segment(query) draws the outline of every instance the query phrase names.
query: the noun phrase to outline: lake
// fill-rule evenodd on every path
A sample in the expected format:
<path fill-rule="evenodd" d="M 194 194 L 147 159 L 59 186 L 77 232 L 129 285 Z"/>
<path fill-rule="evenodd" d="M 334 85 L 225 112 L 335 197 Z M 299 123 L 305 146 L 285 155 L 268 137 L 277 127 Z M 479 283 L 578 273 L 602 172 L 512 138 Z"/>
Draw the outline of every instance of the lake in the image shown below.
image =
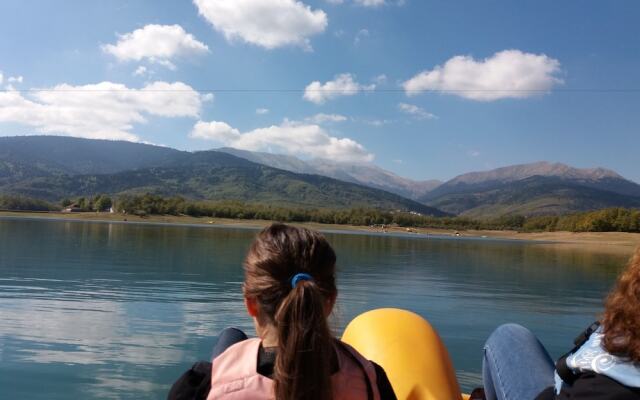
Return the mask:
<path fill-rule="evenodd" d="M 237 326 L 253 333 L 251 322 L 244 312 L 240 288 L 242 279 L 241 262 L 255 231 L 251 229 L 58 221 L 0 218 L 0 398 L 58 399 L 165 398 L 171 383 L 195 361 L 208 358 L 219 331 L 228 326 Z M 461 384 L 465 390 L 480 384 L 482 345 L 492 330 L 501 323 L 516 322 L 533 329 L 555 358 L 570 348 L 573 338 L 596 318 L 602 307 L 602 300 L 625 261 L 625 257 L 548 246 L 540 243 L 399 235 L 326 233 L 338 256 L 339 298 L 333 323 L 338 336 L 351 319 L 366 310 L 383 307 L 406 308 L 424 316 L 438 329 L 451 354 Z"/>

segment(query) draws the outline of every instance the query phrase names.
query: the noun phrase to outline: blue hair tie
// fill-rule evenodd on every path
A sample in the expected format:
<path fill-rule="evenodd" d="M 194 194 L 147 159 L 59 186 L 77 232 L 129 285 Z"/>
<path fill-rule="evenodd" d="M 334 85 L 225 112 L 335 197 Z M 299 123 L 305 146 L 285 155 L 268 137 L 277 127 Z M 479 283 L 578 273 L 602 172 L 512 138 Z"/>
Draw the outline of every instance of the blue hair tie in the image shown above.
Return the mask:
<path fill-rule="evenodd" d="M 310 275 L 306 273 L 298 273 L 291 278 L 291 284 L 292 288 L 295 288 L 299 281 L 313 281 L 313 277 Z"/>

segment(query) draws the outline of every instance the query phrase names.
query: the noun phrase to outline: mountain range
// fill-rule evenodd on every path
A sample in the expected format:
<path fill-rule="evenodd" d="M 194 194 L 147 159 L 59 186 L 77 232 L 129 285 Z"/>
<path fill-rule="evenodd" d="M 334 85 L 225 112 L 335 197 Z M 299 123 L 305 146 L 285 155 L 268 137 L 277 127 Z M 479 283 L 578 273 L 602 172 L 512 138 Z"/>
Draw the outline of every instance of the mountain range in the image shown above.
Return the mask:
<path fill-rule="evenodd" d="M 415 181 L 402 177 L 371 164 L 335 162 L 320 159 L 304 160 L 291 156 L 223 148 L 218 150 L 259 163 L 291 171 L 323 175 L 389 191 L 453 214 L 481 218 L 516 214 L 530 216 L 552 214 L 563 214 L 612 207 L 640 207 L 640 185 L 626 179 L 613 171 L 602 168 L 581 169 L 558 163 L 541 162 L 510 166 L 482 172 L 473 172 L 460 175 L 444 183 L 437 180 Z"/>
<path fill-rule="evenodd" d="M 0 194 L 18 194 L 50 201 L 102 193 L 114 195 L 151 193 L 166 196 L 181 196 L 197 200 L 236 200 L 284 206 L 323 208 L 354 208 L 358 207 L 419 212 L 426 215 L 443 216 L 448 214 L 428 206 L 386 191 L 318 175 L 295 173 L 257 163 L 220 151 L 187 152 L 163 147 L 120 141 L 108 141 L 49 136 L 0 137 Z"/>
<path fill-rule="evenodd" d="M 198 200 L 237 200 L 287 206 L 345 208 L 361 207 L 410 211 L 436 216 L 457 215 L 481 218 L 515 214 L 528 216 L 565 213 L 613 207 L 640 208 L 640 185 L 604 168 L 580 169 L 558 163 L 542 162 L 518 165 L 460 175 L 446 182 L 434 180 L 416 181 L 405 178 L 371 164 L 336 162 L 318 159 L 304 160 L 291 156 L 224 148 L 210 151 L 188 152 L 146 144 L 49 136 L 0 137 L 0 194 L 20 194 L 56 202 L 62 198 L 94 194 L 150 193 L 172 196 L 178 195 Z"/>

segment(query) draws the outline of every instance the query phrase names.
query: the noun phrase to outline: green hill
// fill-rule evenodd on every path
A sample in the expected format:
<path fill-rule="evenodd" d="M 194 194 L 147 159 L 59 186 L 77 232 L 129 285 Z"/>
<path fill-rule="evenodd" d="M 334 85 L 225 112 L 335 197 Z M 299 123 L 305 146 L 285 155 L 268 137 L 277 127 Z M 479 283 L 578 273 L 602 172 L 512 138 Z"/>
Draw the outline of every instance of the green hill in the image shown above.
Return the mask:
<path fill-rule="evenodd" d="M 64 173 L 69 174 L 100 174 L 111 173 L 160 165 L 166 160 L 185 152 L 165 147 L 122 141 L 99 140 L 54 136 L 18 136 L 16 137 L 0 137 L 0 168 L 8 169 L 8 165 L 17 165 L 24 169 L 42 174 Z"/>

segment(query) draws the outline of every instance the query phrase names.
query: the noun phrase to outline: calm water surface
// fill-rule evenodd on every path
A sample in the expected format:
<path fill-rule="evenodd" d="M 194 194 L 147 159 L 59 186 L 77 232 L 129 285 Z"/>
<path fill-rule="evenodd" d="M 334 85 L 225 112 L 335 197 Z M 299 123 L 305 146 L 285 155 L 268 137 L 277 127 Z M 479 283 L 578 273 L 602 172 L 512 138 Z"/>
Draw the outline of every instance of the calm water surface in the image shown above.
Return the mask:
<path fill-rule="evenodd" d="M 164 398 L 172 382 L 197 359 L 207 359 L 220 329 L 234 324 L 252 333 L 251 321 L 245 316 L 240 290 L 242 258 L 255 232 L 247 229 L 0 219 L 0 398 L 57 399 Z M 601 309 L 602 299 L 624 262 L 624 257 L 555 248 L 538 244 L 501 241 L 327 233 L 328 238 L 337 251 L 339 263 L 339 296 L 334 325 L 338 335 L 353 317 L 369 309 L 384 307 L 407 308 L 427 318 L 439 330 L 452 356 L 461 384 L 466 390 L 480 382 L 481 346 L 490 332 L 501 323 L 514 321 L 532 328 L 555 357 L 569 348 L 573 337 L 593 320 Z"/>

